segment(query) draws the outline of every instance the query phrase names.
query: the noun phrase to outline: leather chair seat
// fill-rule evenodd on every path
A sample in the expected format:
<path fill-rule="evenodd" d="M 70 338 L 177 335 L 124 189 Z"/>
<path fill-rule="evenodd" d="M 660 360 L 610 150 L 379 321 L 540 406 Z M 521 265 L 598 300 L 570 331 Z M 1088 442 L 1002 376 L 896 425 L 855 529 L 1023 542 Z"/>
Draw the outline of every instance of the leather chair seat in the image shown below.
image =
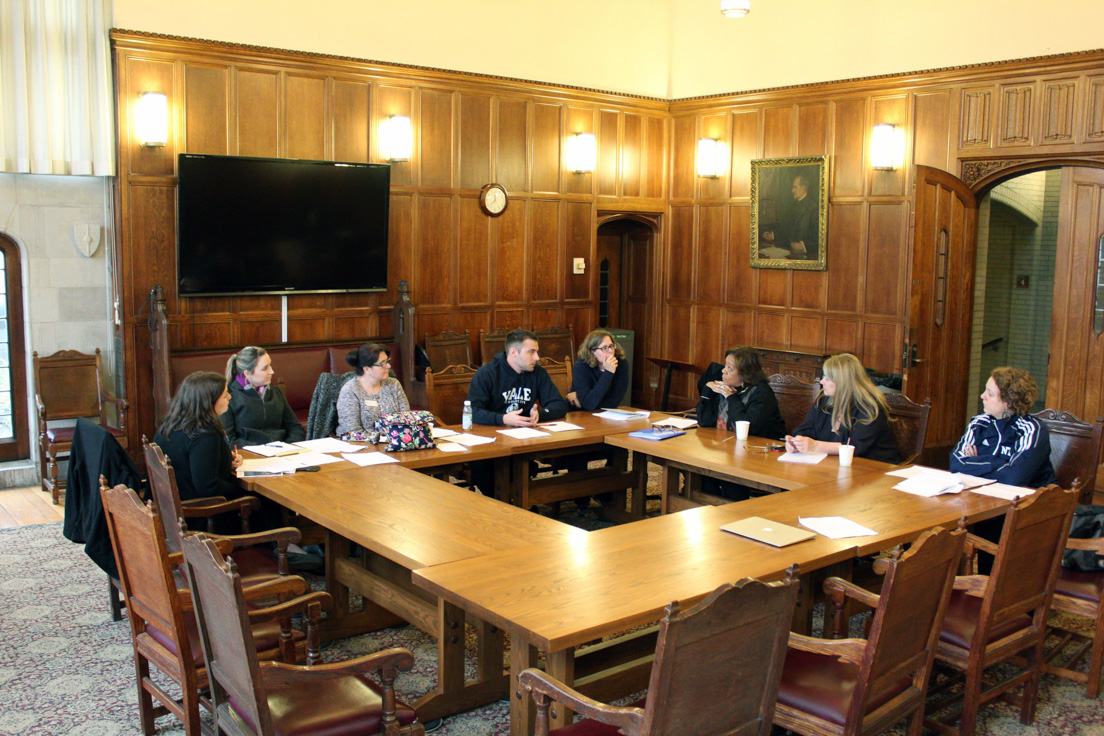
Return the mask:
<path fill-rule="evenodd" d="M 46 437 L 49 442 L 54 443 L 60 442 L 71 443 L 75 432 L 75 427 L 55 427 L 46 429 Z M 123 433 L 119 430 L 106 424 L 102 424 L 97 422 L 96 425 L 102 428 L 117 439 L 124 437 Z"/>
<path fill-rule="evenodd" d="M 273 649 L 279 646 L 281 629 L 279 622 L 269 622 L 256 625 L 252 629 L 257 652 Z M 193 656 L 193 662 L 198 667 L 204 666 L 202 649 L 196 619 L 192 610 L 186 610 L 183 615 L 185 627 Z M 147 626 L 147 634 L 173 654 L 177 652 L 174 642 L 158 630 L 151 626 Z M 291 631 L 293 641 L 298 642 L 305 639 L 305 634 L 293 627 Z"/>
<path fill-rule="evenodd" d="M 357 736 L 380 733 L 382 721 L 382 696 L 379 687 L 367 677 L 354 675 L 333 679 L 314 677 L 307 671 L 298 676 L 302 679 L 290 685 L 277 687 L 266 684 L 267 698 L 275 736 Z M 400 701 L 396 701 L 396 714 L 400 725 L 408 725 L 416 721 L 416 711 Z M 232 696 L 229 704 L 257 733 L 260 729 L 247 715 Z M 282 677 L 296 677 L 296 673 L 290 673 L 285 670 Z M 267 669 L 261 668 L 263 678 Z"/>
<path fill-rule="evenodd" d="M 778 694 L 778 703 L 803 711 L 817 718 L 844 727 L 857 683 L 859 666 L 843 662 L 836 657 L 797 650 L 790 648 L 787 653 Z M 910 687 L 912 679 L 905 677 L 878 693 L 872 693 L 869 699 L 868 713 L 877 709 Z"/>
<path fill-rule="evenodd" d="M 1087 572 L 1071 570 L 1060 566 L 1055 590 L 1056 594 L 1089 602 L 1097 605 L 1104 596 L 1104 571 L 1098 572 Z"/>
<path fill-rule="evenodd" d="M 608 725 L 592 719 L 582 719 L 570 725 L 550 732 L 548 736 L 618 736 L 620 732 L 616 726 Z M 629 706 L 644 709 L 646 702 L 646 697 L 630 704 Z"/>
<path fill-rule="evenodd" d="M 954 590 L 950 597 L 939 641 L 963 649 L 968 649 L 977 626 L 979 616 L 983 601 L 981 597 L 968 595 L 965 591 Z M 1030 626 L 1032 619 L 1026 615 L 1020 615 L 993 627 L 987 640 L 987 644 L 1005 637 Z"/>

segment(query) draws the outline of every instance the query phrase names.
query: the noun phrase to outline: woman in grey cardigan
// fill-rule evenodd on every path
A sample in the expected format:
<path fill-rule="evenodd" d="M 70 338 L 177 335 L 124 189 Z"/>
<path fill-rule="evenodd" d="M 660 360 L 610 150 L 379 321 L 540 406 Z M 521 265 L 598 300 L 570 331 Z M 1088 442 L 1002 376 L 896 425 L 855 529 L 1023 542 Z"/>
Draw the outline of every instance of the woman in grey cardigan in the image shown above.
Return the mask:
<path fill-rule="evenodd" d="M 367 343 L 346 355 L 346 362 L 355 368 L 356 376 L 342 387 L 337 402 L 338 420 L 337 433 L 343 440 L 364 441 L 373 435 L 376 422 L 384 414 L 409 410 L 409 402 L 398 379 L 389 377 L 390 362 L 388 354 L 383 346 L 375 343 Z"/>

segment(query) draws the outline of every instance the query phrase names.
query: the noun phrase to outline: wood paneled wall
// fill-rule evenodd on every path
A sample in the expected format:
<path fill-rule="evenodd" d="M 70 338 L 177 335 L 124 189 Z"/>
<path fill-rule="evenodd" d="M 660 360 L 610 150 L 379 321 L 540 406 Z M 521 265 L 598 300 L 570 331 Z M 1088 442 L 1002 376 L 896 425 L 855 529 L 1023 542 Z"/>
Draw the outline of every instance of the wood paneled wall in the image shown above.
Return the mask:
<path fill-rule="evenodd" d="M 350 161 L 379 161 L 377 123 L 391 115 L 410 115 L 415 137 L 412 161 L 392 164 L 388 292 L 376 294 L 289 296 L 288 340 L 346 340 L 391 333 L 390 310 L 400 278 L 408 280 L 417 310 L 415 334 L 470 329 L 476 351 L 478 331 L 495 327 L 573 325 L 580 340 L 596 321 L 597 268 L 575 276 L 570 267 L 575 256 L 593 261 L 597 212 L 601 209 L 662 213 L 666 199 L 668 102 L 639 97 L 313 55 L 116 31 L 112 35 L 115 49 L 119 172 L 117 192 L 117 269 L 122 308 L 127 395 L 136 399 L 136 432 L 152 431 L 152 412 L 144 408 L 151 393 L 150 354 L 143 306 L 152 285 L 164 285 L 173 348 L 276 343 L 281 339 L 279 297 L 178 298 L 175 283 L 175 162 L 181 152 Z M 133 103 L 145 90 L 167 93 L 172 119 L 168 146 L 143 149 L 130 131 Z M 593 132 L 599 140 L 598 169 L 592 174 L 573 174 L 562 165 L 566 136 L 579 132 Z M 503 216 L 489 219 L 477 205 L 480 188 L 493 180 L 505 185 L 511 201 Z"/>

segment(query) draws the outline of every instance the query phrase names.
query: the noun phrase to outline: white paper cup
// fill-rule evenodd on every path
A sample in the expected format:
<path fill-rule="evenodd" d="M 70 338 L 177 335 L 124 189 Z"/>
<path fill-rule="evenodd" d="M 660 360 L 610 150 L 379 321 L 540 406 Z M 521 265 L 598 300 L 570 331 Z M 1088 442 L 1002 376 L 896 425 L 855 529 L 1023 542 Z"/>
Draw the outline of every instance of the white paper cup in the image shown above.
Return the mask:
<path fill-rule="evenodd" d="M 737 421 L 733 424 L 735 425 L 736 437 L 739 440 L 745 440 L 749 437 L 750 421 Z"/>
<path fill-rule="evenodd" d="M 853 445 L 845 444 L 839 446 L 839 463 L 841 467 L 848 467 L 852 465 L 852 459 L 853 461 L 855 447 Z"/>

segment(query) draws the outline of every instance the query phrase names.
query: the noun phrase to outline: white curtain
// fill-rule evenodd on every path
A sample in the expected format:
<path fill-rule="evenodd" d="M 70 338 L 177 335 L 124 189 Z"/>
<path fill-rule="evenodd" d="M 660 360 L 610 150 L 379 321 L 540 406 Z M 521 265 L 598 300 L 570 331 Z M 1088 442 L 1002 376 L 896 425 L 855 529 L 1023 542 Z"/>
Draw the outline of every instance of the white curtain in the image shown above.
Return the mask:
<path fill-rule="evenodd" d="M 114 174 L 114 134 L 109 30 L 111 19 L 111 0 L 0 0 L 0 172 L 109 176 Z"/>

